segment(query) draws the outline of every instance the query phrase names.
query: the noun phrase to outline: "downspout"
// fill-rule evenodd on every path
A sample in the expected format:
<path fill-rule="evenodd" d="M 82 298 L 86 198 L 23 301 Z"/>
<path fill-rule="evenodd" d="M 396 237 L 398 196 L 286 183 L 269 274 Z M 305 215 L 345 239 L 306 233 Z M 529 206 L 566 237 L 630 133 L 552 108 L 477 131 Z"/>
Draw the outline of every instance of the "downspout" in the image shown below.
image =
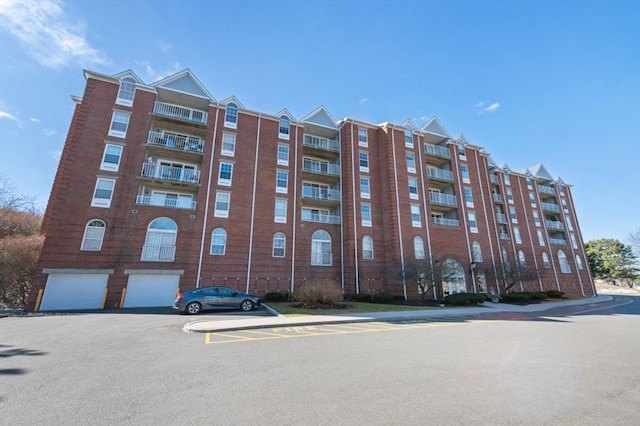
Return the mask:
<path fill-rule="evenodd" d="M 214 161 L 214 155 L 216 144 L 217 127 L 218 123 L 219 106 L 217 106 L 216 111 L 213 135 L 208 178 L 206 196 L 204 214 L 200 250 L 198 264 L 196 284 L 196 288 L 200 287 L 202 267 L 204 247 L 207 226 L 209 214 L 208 215 L 209 210 L 211 186 L 213 165 Z"/>
<path fill-rule="evenodd" d="M 392 149 L 392 153 L 394 168 L 394 184 L 395 188 L 396 208 L 397 220 L 398 224 L 399 240 L 401 261 L 402 275 L 403 295 L 405 300 L 407 300 L 407 293 L 405 265 L 402 232 L 400 209 L 399 193 L 398 184 L 398 177 L 396 157 L 395 148 L 395 132 L 391 128 Z"/>
<path fill-rule="evenodd" d="M 353 212 L 353 220 L 354 238 L 357 251 L 357 223 L 356 206 L 355 183 L 355 166 L 354 141 L 353 134 L 354 126 L 352 121 L 351 123 L 351 133 L 350 137 L 351 141 L 352 161 L 352 189 Z M 357 257 L 356 253 L 355 266 L 355 293 L 358 294 L 360 293 L 359 284 L 359 275 Z M 341 226 L 341 230 L 342 228 L 345 226 Z"/>
<path fill-rule="evenodd" d="M 478 179 L 480 183 L 479 187 L 480 189 L 483 208 L 487 225 L 487 237 L 489 245 L 494 276 L 496 279 L 496 290 L 499 294 L 499 286 L 497 280 L 497 270 L 496 268 L 494 251 L 490 229 L 488 221 L 489 217 L 487 214 L 486 203 L 480 171 L 479 157 L 481 153 L 476 153 L 476 164 Z M 493 223 L 495 234 L 499 239 L 499 234 L 496 223 L 495 211 L 495 207 L 493 207 L 493 200 L 491 199 L 491 216 Z M 492 198 L 491 191 L 490 173 L 487 167 L 483 167 L 484 175 L 487 179 L 487 184 L 489 188 L 489 193 Z M 485 161 L 482 166 L 486 166 Z M 486 275 L 485 277 L 485 285 L 486 283 Z"/>
<path fill-rule="evenodd" d="M 256 140 L 254 174 L 253 186 L 252 195 L 251 218 L 251 222 L 249 244 L 249 249 L 247 263 L 246 293 L 249 293 L 249 289 L 251 274 L 252 248 L 254 229 L 255 209 L 256 193 L 258 162 L 259 148 L 260 138 L 261 118 L 262 114 L 258 114 L 258 120 Z"/>
<path fill-rule="evenodd" d="M 454 163 L 458 186 L 458 193 L 460 196 L 462 215 L 464 224 L 465 236 L 467 244 L 468 258 L 471 263 L 473 260 L 470 244 L 466 200 L 464 197 L 464 191 L 462 185 L 462 181 L 459 163 L 459 152 L 457 144 L 454 144 Z M 475 280 L 475 271 L 471 270 L 471 275 L 473 292 L 476 293 Z M 466 286 L 466 266 L 465 269 L 465 288 Z M 478 218 L 476 215 L 476 226 L 478 222 Z"/>
<path fill-rule="evenodd" d="M 340 238 L 341 242 L 340 246 L 341 254 L 341 289 L 344 294 L 345 282 L 345 264 L 344 257 L 345 259 L 344 246 L 344 220 L 343 216 L 344 206 L 344 185 L 342 163 L 343 159 L 341 137 L 341 130 L 345 123 L 344 121 L 338 131 L 338 140 L 339 155 L 340 177 L 340 223 Z M 357 292 L 357 286 L 356 289 Z"/>
<path fill-rule="evenodd" d="M 421 143 L 419 137 L 417 137 L 418 141 L 418 161 L 420 166 L 419 173 L 422 190 L 423 209 L 425 218 L 425 223 L 427 242 L 427 248 L 429 259 L 429 263 L 431 271 L 431 276 L 432 284 L 435 285 L 437 277 L 436 277 L 430 233 L 430 226 L 431 222 L 428 209 L 427 200 L 429 192 L 425 184 L 425 178 L 424 167 L 423 150 L 425 150 L 426 141 Z M 437 284 L 434 288 L 433 295 L 434 300 L 437 300 L 438 287 Z"/>
<path fill-rule="evenodd" d="M 298 183 L 297 179 L 298 167 L 298 123 L 296 123 L 294 150 L 294 172 L 293 205 L 292 233 L 292 248 L 291 273 L 290 294 L 293 294 L 295 286 L 295 281 L 296 237 L 297 209 L 297 195 Z"/>

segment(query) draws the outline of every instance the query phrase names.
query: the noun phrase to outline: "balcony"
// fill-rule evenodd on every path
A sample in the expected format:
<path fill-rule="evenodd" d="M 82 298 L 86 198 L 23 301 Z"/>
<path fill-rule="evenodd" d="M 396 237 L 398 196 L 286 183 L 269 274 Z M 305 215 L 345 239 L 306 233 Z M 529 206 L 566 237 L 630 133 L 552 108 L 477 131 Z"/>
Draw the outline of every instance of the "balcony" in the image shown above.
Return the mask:
<path fill-rule="evenodd" d="M 543 194 L 554 195 L 555 195 L 555 189 L 552 187 L 543 185 L 539 185 L 538 187 L 538 191 Z"/>
<path fill-rule="evenodd" d="M 316 136 L 308 135 L 304 135 L 303 146 L 321 150 L 335 152 L 339 152 L 339 148 L 340 146 L 338 141 L 326 138 Z"/>
<path fill-rule="evenodd" d="M 457 206 L 457 200 L 455 195 L 450 194 L 446 194 L 435 192 L 429 192 L 429 199 L 432 204 L 453 207 Z"/>
<path fill-rule="evenodd" d="M 509 235 L 507 233 L 503 232 L 499 233 L 500 239 L 507 240 L 509 240 Z"/>
<path fill-rule="evenodd" d="M 556 230 L 563 231 L 564 229 L 563 223 L 558 221 L 545 220 L 545 224 L 548 230 Z"/>
<path fill-rule="evenodd" d="M 425 154 L 442 158 L 449 159 L 451 158 L 450 152 L 448 148 L 442 146 L 425 143 L 424 146 Z"/>
<path fill-rule="evenodd" d="M 560 238 L 549 238 L 549 240 L 550 244 L 557 245 L 566 245 L 567 243 L 568 242 L 564 239 Z"/>
<path fill-rule="evenodd" d="M 330 189 L 307 186 L 303 185 L 302 192 L 302 198 L 327 201 L 338 202 L 341 200 L 341 194 L 339 190 Z"/>
<path fill-rule="evenodd" d="M 143 205 L 158 206 L 165 207 L 186 209 L 195 210 L 196 208 L 196 201 L 190 199 L 178 197 L 179 198 L 170 198 L 158 196 L 152 196 L 138 195 L 136 198 L 136 204 Z"/>
<path fill-rule="evenodd" d="M 141 259 L 143 261 L 173 262 L 175 257 L 176 245 L 156 245 L 144 244 Z"/>
<path fill-rule="evenodd" d="M 176 133 L 161 131 L 150 131 L 148 135 L 147 144 L 176 150 L 192 152 L 203 153 L 204 149 L 204 140 L 198 137 L 184 135 Z"/>
<path fill-rule="evenodd" d="M 162 102 L 155 102 L 153 112 L 155 115 L 202 125 L 207 125 L 208 113 L 204 111 Z"/>
<path fill-rule="evenodd" d="M 492 196 L 494 202 L 497 203 L 503 203 L 503 198 L 502 200 L 501 194 L 495 193 L 493 193 Z"/>
<path fill-rule="evenodd" d="M 496 218 L 498 223 L 503 224 L 507 224 L 508 222 L 505 214 L 501 213 L 496 213 Z"/>
<path fill-rule="evenodd" d="M 499 180 L 497 175 L 491 174 L 490 177 L 490 182 L 493 184 L 499 184 Z"/>
<path fill-rule="evenodd" d="M 560 211 L 558 205 L 553 203 L 548 203 L 542 202 L 541 205 L 542 210 L 545 211 L 557 213 Z"/>
<path fill-rule="evenodd" d="M 200 171 L 194 169 L 178 167 L 174 167 L 163 165 L 144 163 L 142 166 L 141 176 L 143 177 L 155 179 L 161 181 L 166 181 L 193 184 L 200 184 Z"/>
<path fill-rule="evenodd" d="M 340 215 L 334 215 L 322 212 L 319 212 L 310 210 L 302 209 L 302 214 L 301 218 L 303 221 L 307 221 L 319 223 L 332 224 L 340 224 Z"/>
<path fill-rule="evenodd" d="M 303 160 L 302 171 L 306 172 L 328 176 L 340 176 L 341 168 L 340 170 L 340 165 L 305 158 Z"/>
<path fill-rule="evenodd" d="M 430 179 L 438 180 L 445 182 L 453 182 L 453 174 L 451 171 L 437 168 L 435 167 L 427 167 L 427 174 Z"/>
<path fill-rule="evenodd" d="M 432 217 L 432 223 L 438 225 L 453 227 L 458 227 L 459 225 L 459 220 L 440 217 Z"/>

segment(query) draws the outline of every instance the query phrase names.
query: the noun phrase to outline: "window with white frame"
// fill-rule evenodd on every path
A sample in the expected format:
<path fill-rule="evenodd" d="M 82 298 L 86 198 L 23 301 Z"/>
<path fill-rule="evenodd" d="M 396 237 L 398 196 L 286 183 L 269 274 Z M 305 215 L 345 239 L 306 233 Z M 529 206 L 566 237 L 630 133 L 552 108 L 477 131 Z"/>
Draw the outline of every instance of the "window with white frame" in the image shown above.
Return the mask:
<path fill-rule="evenodd" d="M 362 246 L 363 258 L 366 259 L 373 259 L 374 257 L 373 244 L 373 239 L 369 236 L 364 236 L 362 240 Z"/>
<path fill-rule="evenodd" d="M 106 144 L 100 168 L 102 170 L 118 172 L 119 166 L 123 150 L 123 146 L 119 145 L 110 144 Z"/>
<path fill-rule="evenodd" d="M 418 190 L 418 183 L 417 178 L 413 177 L 409 177 L 408 179 L 408 183 L 409 193 L 411 199 L 419 199 Z"/>
<path fill-rule="evenodd" d="M 359 146 L 367 147 L 368 145 L 368 133 L 366 128 L 358 128 L 358 138 Z"/>
<path fill-rule="evenodd" d="M 583 270 L 583 263 L 581 257 L 578 255 L 576 255 L 576 266 L 578 270 Z"/>
<path fill-rule="evenodd" d="M 113 179 L 102 178 L 98 178 L 96 184 L 91 204 L 91 207 L 109 208 L 112 200 L 115 184 L 116 181 Z"/>
<path fill-rule="evenodd" d="M 288 177 L 289 173 L 287 171 L 279 170 L 276 173 L 276 192 L 281 193 L 287 193 L 288 189 Z"/>
<path fill-rule="evenodd" d="M 413 134 L 412 130 L 410 129 L 405 129 L 404 135 L 405 145 L 407 147 L 413 148 L 414 147 Z"/>
<path fill-rule="evenodd" d="M 416 236 L 413 241 L 414 245 L 414 255 L 416 260 L 420 260 L 425 259 L 425 255 L 424 244 L 422 237 Z"/>
<path fill-rule="evenodd" d="M 229 133 L 223 133 L 222 139 L 221 150 L 221 154 L 227 156 L 234 156 L 236 141 L 236 135 Z"/>
<path fill-rule="evenodd" d="M 517 216 L 516 209 L 515 207 L 509 207 L 509 212 L 511 220 L 512 223 L 517 224 L 518 222 Z"/>
<path fill-rule="evenodd" d="M 290 130 L 290 122 L 289 118 L 285 115 L 284 115 L 280 117 L 279 124 L 279 138 L 287 140 L 289 140 Z"/>
<path fill-rule="evenodd" d="M 570 238 L 573 249 L 578 249 L 577 239 L 576 238 L 575 234 L 571 233 L 570 236 Z"/>
<path fill-rule="evenodd" d="M 276 232 L 273 237 L 272 257 L 276 257 L 281 258 L 285 257 L 285 249 L 286 241 L 285 234 L 281 232 Z"/>
<path fill-rule="evenodd" d="M 470 232 L 474 233 L 478 233 L 478 228 L 476 216 L 475 212 L 468 212 L 468 220 L 469 224 Z"/>
<path fill-rule="evenodd" d="M 515 242 L 518 244 L 522 244 L 522 240 L 520 231 L 519 227 L 513 227 L 513 231 Z"/>
<path fill-rule="evenodd" d="M 277 163 L 279 165 L 281 165 L 288 166 L 289 162 L 289 146 L 285 144 L 278 144 Z"/>
<path fill-rule="evenodd" d="M 372 222 L 371 205 L 366 203 L 362 203 L 361 206 L 361 218 L 362 226 L 368 227 L 372 227 Z"/>
<path fill-rule="evenodd" d="M 229 217 L 230 201 L 230 193 L 226 192 L 217 192 L 216 195 L 214 214 L 214 217 L 227 218 Z"/>
<path fill-rule="evenodd" d="M 415 155 L 416 154 L 408 152 L 406 153 L 407 171 L 410 173 L 414 173 L 416 172 L 416 168 Z"/>
<path fill-rule="evenodd" d="M 151 196 L 142 196 L 139 202 L 141 204 L 147 204 L 157 206 L 191 209 L 195 209 L 195 205 L 192 194 L 185 194 L 174 192 L 161 191 L 153 190 Z"/>
<path fill-rule="evenodd" d="M 543 252 L 542 255 L 543 264 L 545 268 L 550 268 L 551 266 L 550 262 L 549 257 L 546 252 Z"/>
<path fill-rule="evenodd" d="M 136 84 L 134 79 L 130 77 L 126 77 L 121 81 L 116 101 L 117 104 L 127 106 L 132 106 L 134 98 L 136 88 Z"/>
<path fill-rule="evenodd" d="M 469 170 L 467 165 L 461 164 L 460 168 L 461 168 L 462 179 L 464 183 L 470 183 L 470 179 Z"/>
<path fill-rule="evenodd" d="M 562 206 L 565 213 L 569 213 L 569 211 L 566 199 L 562 198 L 561 201 Z"/>
<path fill-rule="evenodd" d="M 161 217 L 152 221 L 148 226 L 144 245 L 142 250 L 141 261 L 169 262 L 173 262 L 175 258 L 177 232 L 178 230 L 177 225 L 171 218 Z"/>
<path fill-rule="evenodd" d="M 571 273 L 570 265 L 569 265 L 567 257 L 563 251 L 559 250 L 557 255 L 558 257 L 558 261 L 560 265 L 561 272 L 564 273 Z"/>
<path fill-rule="evenodd" d="M 421 227 L 421 222 L 420 207 L 417 205 L 412 204 L 410 207 L 412 224 L 413 227 Z"/>
<path fill-rule="evenodd" d="M 474 203 L 473 199 L 472 190 L 470 187 L 465 187 L 464 190 L 464 196 L 466 204 L 466 206 L 472 208 L 474 207 Z"/>
<path fill-rule="evenodd" d="M 127 131 L 130 118 L 130 113 L 118 111 L 114 111 L 113 113 L 111 122 L 108 134 L 110 136 L 121 138 L 125 138 Z"/>
<path fill-rule="evenodd" d="M 529 196 L 531 207 L 536 208 L 537 206 L 535 196 L 533 192 L 529 192 Z"/>
<path fill-rule="evenodd" d="M 322 230 L 318 230 L 313 233 L 312 238 L 311 261 L 311 265 L 318 266 L 332 266 L 331 237 L 327 231 Z"/>
<path fill-rule="evenodd" d="M 225 186 L 231 186 L 233 169 L 233 163 L 221 162 L 219 168 L 218 181 L 218 185 Z"/>
<path fill-rule="evenodd" d="M 526 260 L 524 252 L 521 249 L 519 252 L 518 250 L 518 255 L 519 263 L 521 267 L 526 267 Z"/>
<path fill-rule="evenodd" d="M 506 185 L 510 185 L 510 177 L 508 172 L 504 172 L 504 182 Z"/>
<path fill-rule="evenodd" d="M 230 103 L 226 106 L 225 119 L 224 126 L 229 128 L 233 128 L 233 129 L 237 128 L 238 110 L 238 106 L 234 103 Z"/>
<path fill-rule="evenodd" d="M 287 199 L 277 198 L 275 200 L 274 221 L 277 223 L 286 223 L 287 219 Z"/>
<path fill-rule="evenodd" d="M 472 244 L 472 253 L 474 262 L 482 262 L 482 255 L 481 246 L 479 242 L 475 240 Z"/>
<path fill-rule="evenodd" d="M 564 188 L 563 186 L 559 186 L 559 191 L 561 196 L 564 196 L 565 194 Z"/>
<path fill-rule="evenodd" d="M 569 216 L 565 216 L 565 220 L 567 227 L 569 231 L 573 231 L 574 229 L 572 223 L 572 222 Z"/>
<path fill-rule="evenodd" d="M 541 225 L 541 223 L 538 211 L 534 210 L 533 213 L 534 223 L 536 227 L 540 227 Z"/>
<path fill-rule="evenodd" d="M 466 161 L 466 148 L 464 145 L 460 144 L 459 146 L 458 144 L 458 151 L 460 159 L 465 159 Z"/>
<path fill-rule="evenodd" d="M 100 251 L 102 245 L 106 227 L 104 221 L 97 219 L 95 219 L 90 221 L 86 224 L 81 246 L 81 251 Z"/>
<path fill-rule="evenodd" d="M 365 199 L 369 199 L 370 197 L 370 178 L 366 177 L 361 177 L 360 180 L 360 194 L 361 198 Z"/>
<path fill-rule="evenodd" d="M 537 236 L 539 241 L 539 245 L 541 246 L 545 246 L 545 242 L 544 238 L 543 233 L 539 228 L 536 232 L 537 232 Z"/>
<path fill-rule="evenodd" d="M 526 179 L 527 188 L 530 190 L 532 190 L 533 189 L 532 182 L 531 178 L 527 176 Z"/>
<path fill-rule="evenodd" d="M 360 152 L 359 155 L 359 170 L 362 172 L 368 173 L 369 171 L 369 157 L 367 152 Z"/>
<path fill-rule="evenodd" d="M 514 204 L 514 202 L 513 193 L 511 188 L 506 188 L 506 193 L 507 199 L 509 204 Z"/>
<path fill-rule="evenodd" d="M 210 252 L 211 255 L 224 255 L 226 251 L 227 233 L 223 228 L 216 228 L 212 233 Z"/>

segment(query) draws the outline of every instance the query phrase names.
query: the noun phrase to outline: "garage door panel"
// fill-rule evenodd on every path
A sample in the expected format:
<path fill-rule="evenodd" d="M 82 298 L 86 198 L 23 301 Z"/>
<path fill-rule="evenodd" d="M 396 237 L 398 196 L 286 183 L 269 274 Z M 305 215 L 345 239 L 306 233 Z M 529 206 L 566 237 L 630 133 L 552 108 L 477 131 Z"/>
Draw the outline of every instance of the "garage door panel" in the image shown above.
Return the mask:
<path fill-rule="evenodd" d="M 178 275 L 148 275 L 130 275 L 128 281 L 124 304 L 124 308 L 137 307 L 158 307 L 171 306 L 178 289 L 180 276 Z"/>
<path fill-rule="evenodd" d="M 102 309 L 104 297 L 109 275 L 107 274 L 49 274 L 40 307 L 40 311 L 53 310 L 98 309 Z"/>

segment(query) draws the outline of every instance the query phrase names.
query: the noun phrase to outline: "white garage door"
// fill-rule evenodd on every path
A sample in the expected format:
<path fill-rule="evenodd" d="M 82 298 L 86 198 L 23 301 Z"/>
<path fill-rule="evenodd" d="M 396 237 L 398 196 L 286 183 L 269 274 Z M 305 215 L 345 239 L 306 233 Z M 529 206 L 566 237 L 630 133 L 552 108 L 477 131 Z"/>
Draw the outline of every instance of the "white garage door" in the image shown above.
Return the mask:
<path fill-rule="evenodd" d="M 45 288 L 40 308 L 41 311 L 52 310 L 97 309 L 102 309 L 104 297 L 109 275 L 107 274 L 49 274 Z"/>
<path fill-rule="evenodd" d="M 124 304 L 124 308 L 135 307 L 153 307 L 170 306 L 175 298 L 179 284 L 180 275 L 130 275 L 128 281 Z"/>

